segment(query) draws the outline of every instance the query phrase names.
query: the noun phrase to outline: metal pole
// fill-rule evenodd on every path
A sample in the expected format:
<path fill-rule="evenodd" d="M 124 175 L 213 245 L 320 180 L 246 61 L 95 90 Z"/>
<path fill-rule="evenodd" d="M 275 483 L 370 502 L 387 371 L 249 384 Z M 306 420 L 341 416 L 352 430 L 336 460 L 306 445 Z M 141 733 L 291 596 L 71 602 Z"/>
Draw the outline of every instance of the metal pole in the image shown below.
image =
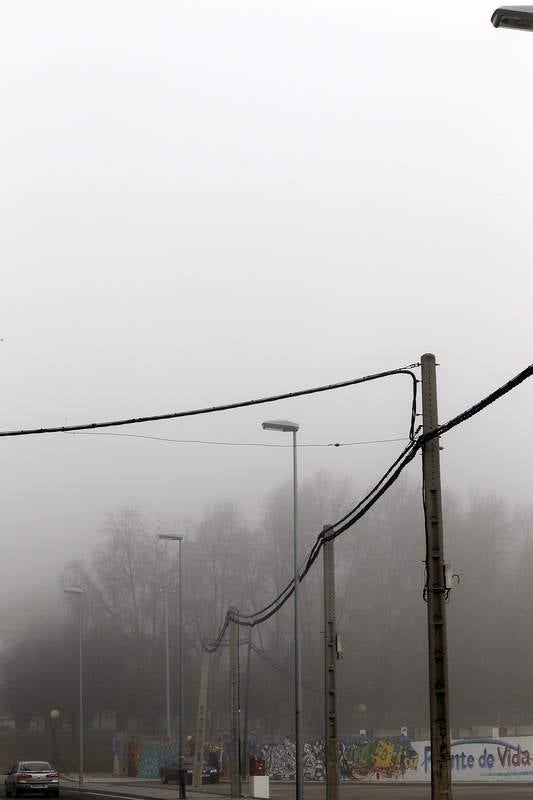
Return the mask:
<path fill-rule="evenodd" d="M 292 430 L 293 446 L 293 545 L 294 567 L 294 627 L 295 649 L 295 732 L 296 780 L 296 800 L 303 800 L 304 789 L 302 723 L 302 686 L 301 663 L 301 650 L 299 608 L 299 597 L 300 593 L 299 580 L 298 547 L 298 495 L 297 472 L 297 439 L 296 430 Z"/>
<path fill-rule="evenodd" d="M 440 468 L 440 457 L 439 438 L 435 437 L 425 443 L 422 450 L 423 468 L 423 490 L 425 514 L 427 555 L 426 559 L 427 581 L 426 589 L 428 612 L 428 648 L 430 703 L 431 754 L 431 800 L 451 800 L 452 796 L 449 718 L 446 611 L 446 580 L 444 556 Z M 421 359 L 423 416 L 423 434 L 433 431 L 438 427 L 438 418 L 435 355 L 425 353 Z"/>
<path fill-rule="evenodd" d="M 337 753 L 336 681 L 336 636 L 335 591 L 334 541 L 324 541 L 323 552 L 324 596 L 324 647 L 325 667 L 324 671 L 325 741 L 326 788 L 326 800 L 338 800 Z M 322 529 L 325 536 L 332 526 L 326 526 Z"/>
<path fill-rule="evenodd" d="M 82 596 L 80 593 L 79 600 L 79 788 L 82 789 L 83 785 L 83 774 L 84 770 L 83 759 L 83 673 L 83 644 L 82 623 L 83 619 L 82 614 Z"/>
<path fill-rule="evenodd" d="M 233 798 L 240 798 L 241 794 L 240 767 L 239 758 L 239 736 L 240 732 L 239 709 L 238 662 L 239 654 L 237 623 L 231 619 L 230 624 L 230 691 L 231 710 L 230 753 L 230 796 Z"/>
<path fill-rule="evenodd" d="M 171 723 L 170 700 L 170 674 L 169 651 L 169 618 L 168 595 L 168 588 L 165 588 L 164 590 L 165 630 L 166 674 L 166 719 L 167 739 L 171 740 Z"/>
<path fill-rule="evenodd" d="M 59 761 L 58 754 L 57 739 L 56 722 L 55 718 L 51 718 L 51 726 L 52 742 L 53 764 L 54 768 L 59 771 Z"/>
<path fill-rule="evenodd" d="M 183 725 L 184 703 L 184 690 L 183 679 L 184 675 L 183 666 L 183 592 L 182 569 L 182 539 L 180 538 L 178 542 L 178 550 L 179 562 L 178 564 L 179 590 L 179 664 L 178 668 L 179 674 L 179 714 L 178 737 L 179 766 L 183 770 Z"/>

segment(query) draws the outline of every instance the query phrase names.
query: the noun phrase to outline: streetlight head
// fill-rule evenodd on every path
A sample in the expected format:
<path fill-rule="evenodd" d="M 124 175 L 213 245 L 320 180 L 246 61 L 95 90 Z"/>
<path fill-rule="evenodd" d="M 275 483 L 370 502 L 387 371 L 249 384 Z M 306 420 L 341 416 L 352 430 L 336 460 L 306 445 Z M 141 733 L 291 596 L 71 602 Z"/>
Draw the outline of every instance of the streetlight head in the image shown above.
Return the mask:
<path fill-rule="evenodd" d="M 505 6 L 496 9 L 493 14 L 491 20 L 494 27 L 500 27 L 516 29 L 533 31 L 533 6 Z"/>
<path fill-rule="evenodd" d="M 162 534 L 158 534 L 158 538 L 162 540 L 166 540 L 177 541 L 182 542 L 184 537 L 181 535 Z"/>
<path fill-rule="evenodd" d="M 298 423 L 285 420 L 273 420 L 269 421 L 262 422 L 262 428 L 265 430 L 272 430 L 286 432 L 295 432 L 299 430 L 299 426 Z"/>
<path fill-rule="evenodd" d="M 76 594 L 80 595 L 84 593 L 84 589 L 77 587 L 67 587 L 69 588 L 64 588 L 64 592 L 67 593 L 72 594 Z"/>

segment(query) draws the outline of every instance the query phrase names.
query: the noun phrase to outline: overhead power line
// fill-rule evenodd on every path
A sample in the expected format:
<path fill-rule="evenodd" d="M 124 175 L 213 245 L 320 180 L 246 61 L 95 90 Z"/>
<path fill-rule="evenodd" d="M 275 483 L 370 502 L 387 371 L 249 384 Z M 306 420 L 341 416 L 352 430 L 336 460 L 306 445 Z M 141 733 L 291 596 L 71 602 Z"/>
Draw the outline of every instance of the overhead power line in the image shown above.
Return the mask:
<path fill-rule="evenodd" d="M 277 663 L 276 661 L 266 654 L 264 650 L 251 643 L 251 649 L 267 663 L 272 668 L 289 679 L 294 680 L 294 673 Z M 316 693 L 321 694 L 322 690 L 315 686 L 304 681 L 303 680 L 302 686 L 307 689 Z"/>
<path fill-rule="evenodd" d="M 322 530 L 317 536 L 303 567 L 299 572 L 298 581 L 303 581 L 315 562 L 325 541 L 333 540 L 345 532 L 361 519 L 396 481 L 424 444 L 432 439 L 443 435 L 479 413 L 490 405 L 503 397 L 533 375 L 533 365 L 530 365 L 514 377 L 469 408 L 439 426 L 433 431 L 413 437 L 407 446 L 365 497 L 327 530 L 327 536 Z M 211 652 L 216 650 L 230 620 L 244 626 L 253 627 L 269 619 L 282 608 L 294 592 L 294 578 L 267 606 L 250 615 L 235 614 L 228 611 L 218 636 L 213 642 L 204 642 L 203 647 Z"/>
<path fill-rule="evenodd" d="M 159 421 L 203 415 L 271 403 L 287 399 L 311 395 L 339 389 L 398 375 L 408 375 L 412 382 L 413 396 L 411 410 L 410 437 L 413 437 L 416 410 L 417 378 L 411 370 L 419 366 L 419 362 L 408 366 L 321 386 L 274 395 L 261 398 L 196 409 L 100 422 L 84 423 L 69 425 L 0 431 L 0 437 L 10 437 L 89 430 Z"/>
<path fill-rule="evenodd" d="M 85 436 L 91 436 L 144 439 L 167 443 L 193 444 L 240 447 L 292 448 L 293 444 L 282 444 L 258 442 L 240 442 L 188 439 L 179 439 L 139 434 L 82 431 L 72 431 L 68 435 Z M 295 446 L 299 448 L 319 448 L 334 447 L 336 448 L 389 443 L 394 443 L 407 440 L 407 437 L 401 437 L 345 442 L 313 443 L 299 443 Z"/>

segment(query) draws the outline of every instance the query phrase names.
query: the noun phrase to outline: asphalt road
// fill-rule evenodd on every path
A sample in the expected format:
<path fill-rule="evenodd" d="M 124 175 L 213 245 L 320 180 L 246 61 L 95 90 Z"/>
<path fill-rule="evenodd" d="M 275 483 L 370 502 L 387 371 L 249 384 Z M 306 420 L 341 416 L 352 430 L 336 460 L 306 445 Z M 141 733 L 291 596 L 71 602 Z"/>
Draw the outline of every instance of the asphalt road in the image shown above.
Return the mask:
<path fill-rule="evenodd" d="M 339 800 L 430 800 L 430 786 L 388 784 L 354 785 L 340 786 Z M 88 787 L 83 793 L 87 800 L 118 800 L 122 797 L 132 800 L 157 800 L 175 800 L 178 795 L 177 787 L 164 788 L 146 784 L 133 786 L 118 785 L 111 787 L 94 787 L 95 791 Z M 454 786 L 454 800 L 513 800 L 533 798 L 533 784 L 464 785 Z M 294 784 L 271 784 L 271 800 L 294 800 Z M 218 794 L 221 787 L 205 787 L 205 791 L 193 792 L 188 787 L 187 796 L 191 800 L 219 800 L 223 794 Z M 305 785 L 305 800 L 325 800 L 325 789 L 323 785 Z M 61 797 L 65 800 L 80 800 L 79 791 L 70 788 L 62 788 Z"/>

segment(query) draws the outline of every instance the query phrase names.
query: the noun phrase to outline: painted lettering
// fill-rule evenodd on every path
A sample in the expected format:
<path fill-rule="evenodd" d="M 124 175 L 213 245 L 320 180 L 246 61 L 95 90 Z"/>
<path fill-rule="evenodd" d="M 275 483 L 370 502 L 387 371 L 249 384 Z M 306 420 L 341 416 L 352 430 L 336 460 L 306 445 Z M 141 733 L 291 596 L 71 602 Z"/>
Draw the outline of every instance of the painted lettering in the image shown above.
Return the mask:
<path fill-rule="evenodd" d="M 509 747 L 502 748 L 498 746 L 497 751 L 501 766 L 505 767 L 506 766 L 510 766 L 509 759 Z"/>

